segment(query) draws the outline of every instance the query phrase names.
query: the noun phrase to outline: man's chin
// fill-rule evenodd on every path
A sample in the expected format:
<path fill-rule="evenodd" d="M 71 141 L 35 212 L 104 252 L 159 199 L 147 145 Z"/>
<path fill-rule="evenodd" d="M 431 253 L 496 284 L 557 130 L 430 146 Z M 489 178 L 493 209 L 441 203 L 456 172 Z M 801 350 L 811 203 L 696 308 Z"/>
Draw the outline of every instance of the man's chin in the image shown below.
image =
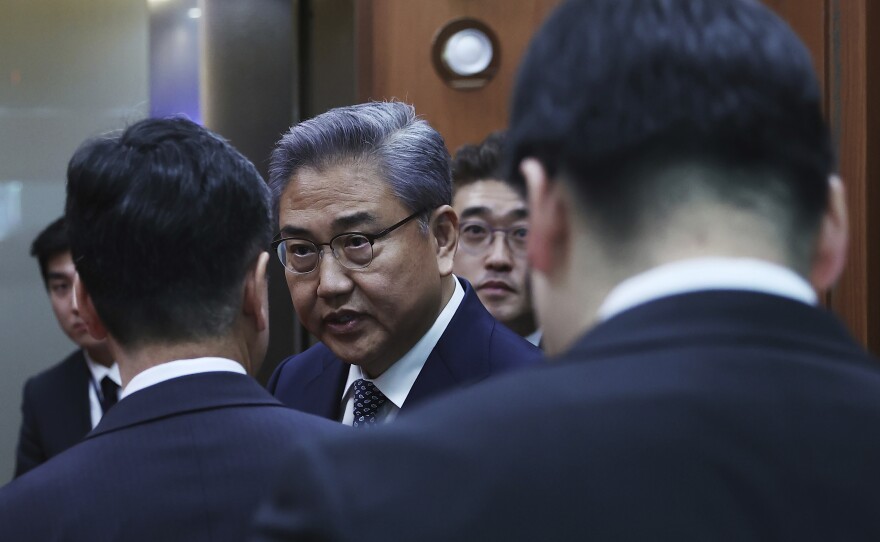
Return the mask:
<path fill-rule="evenodd" d="M 95 339 L 84 329 L 77 329 L 69 333 L 68 332 L 68 337 L 75 343 L 82 348 L 91 348 L 96 346 L 102 342 Z"/>
<path fill-rule="evenodd" d="M 338 358 L 345 363 L 363 367 L 369 364 L 371 357 L 362 346 L 360 348 L 356 342 L 351 343 L 330 339 L 323 341 L 325 346 Z"/>
<path fill-rule="evenodd" d="M 335 356 L 345 363 L 361 367 L 364 374 L 372 378 L 376 377 L 383 373 L 388 367 L 384 366 L 382 360 L 378 360 L 375 352 L 357 348 L 356 345 L 336 345 L 324 343 Z"/>
<path fill-rule="evenodd" d="M 74 342 L 83 349 L 87 350 L 91 350 L 102 347 L 105 343 L 103 341 L 97 340 L 90 336 L 86 336 L 88 337 Z"/>
<path fill-rule="evenodd" d="M 498 320 L 507 325 L 510 322 L 516 321 L 522 318 L 524 314 L 524 311 L 505 305 L 499 306 L 487 306 L 487 310 Z"/>

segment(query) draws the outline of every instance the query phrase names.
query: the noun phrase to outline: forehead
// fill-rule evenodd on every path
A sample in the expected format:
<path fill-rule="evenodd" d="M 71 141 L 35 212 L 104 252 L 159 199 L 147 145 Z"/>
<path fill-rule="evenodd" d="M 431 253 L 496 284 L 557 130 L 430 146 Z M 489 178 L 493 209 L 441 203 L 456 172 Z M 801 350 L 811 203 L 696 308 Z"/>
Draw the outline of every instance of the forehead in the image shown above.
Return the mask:
<path fill-rule="evenodd" d="M 453 206 L 456 212 L 461 216 L 469 211 L 473 212 L 478 211 L 480 215 L 492 215 L 484 218 L 502 218 L 511 215 L 521 215 L 527 208 L 524 198 L 515 190 L 504 182 L 497 180 L 482 180 L 467 184 L 456 191 L 453 201 Z"/>
<path fill-rule="evenodd" d="M 75 273 L 75 267 L 72 260 L 71 253 L 68 251 L 53 256 L 47 261 L 46 268 L 47 274 L 65 275 L 72 278 Z"/>
<path fill-rule="evenodd" d="M 305 168 L 295 172 L 279 200 L 279 219 L 281 228 L 324 229 L 342 217 L 357 215 L 364 216 L 369 215 L 378 220 L 388 216 L 392 218 L 406 210 L 376 168 L 359 162 L 332 166 L 322 169 Z"/>

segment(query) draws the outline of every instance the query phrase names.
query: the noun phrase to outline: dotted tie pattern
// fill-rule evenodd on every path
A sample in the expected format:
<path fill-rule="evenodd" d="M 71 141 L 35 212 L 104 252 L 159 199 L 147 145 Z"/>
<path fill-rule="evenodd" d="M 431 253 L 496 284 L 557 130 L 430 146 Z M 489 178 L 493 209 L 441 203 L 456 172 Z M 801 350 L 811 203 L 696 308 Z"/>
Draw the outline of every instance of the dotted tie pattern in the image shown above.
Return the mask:
<path fill-rule="evenodd" d="M 359 379 L 354 382 L 354 415 L 353 428 L 365 427 L 377 425 L 376 414 L 378 410 L 387 400 L 383 393 L 371 382 L 363 379 Z"/>

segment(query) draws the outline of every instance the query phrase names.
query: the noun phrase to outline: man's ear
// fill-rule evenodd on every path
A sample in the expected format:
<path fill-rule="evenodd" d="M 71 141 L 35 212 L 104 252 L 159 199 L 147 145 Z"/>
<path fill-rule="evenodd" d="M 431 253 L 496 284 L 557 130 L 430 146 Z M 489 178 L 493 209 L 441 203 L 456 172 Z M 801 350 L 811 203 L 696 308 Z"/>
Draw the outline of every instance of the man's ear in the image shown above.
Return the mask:
<path fill-rule="evenodd" d="M 822 219 L 817 237 L 815 254 L 810 277 L 813 287 L 820 292 L 826 291 L 834 285 L 843 271 L 848 245 L 848 217 L 845 190 L 841 179 L 833 174 L 829 179 L 828 196 L 828 204 Z"/>
<path fill-rule="evenodd" d="M 520 171 L 525 178 L 527 190 L 527 201 L 529 209 L 529 231 L 527 243 L 527 254 L 532 269 L 547 275 L 552 273 L 567 250 L 569 241 L 568 208 L 565 202 L 565 195 L 560 183 L 551 181 L 542 163 L 533 158 L 526 158 L 520 164 Z"/>
<path fill-rule="evenodd" d="M 247 316 L 252 318 L 257 332 L 261 332 L 268 328 L 269 322 L 268 291 L 267 265 L 270 258 L 268 252 L 262 252 L 256 259 L 246 277 L 243 295 L 242 311 Z"/>
<path fill-rule="evenodd" d="M 80 317 L 85 324 L 90 335 L 94 338 L 100 340 L 107 339 L 108 333 L 106 328 L 95 309 L 89 293 L 85 286 L 76 274 L 74 278 L 74 301 L 75 305 L 74 309 L 78 312 Z"/>
<path fill-rule="evenodd" d="M 452 273 L 454 257 L 457 246 L 459 233 L 458 216 L 450 205 L 444 205 L 434 210 L 431 216 L 429 224 L 431 238 L 436 244 L 438 267 L 442 277 L 448 276 Z"/>

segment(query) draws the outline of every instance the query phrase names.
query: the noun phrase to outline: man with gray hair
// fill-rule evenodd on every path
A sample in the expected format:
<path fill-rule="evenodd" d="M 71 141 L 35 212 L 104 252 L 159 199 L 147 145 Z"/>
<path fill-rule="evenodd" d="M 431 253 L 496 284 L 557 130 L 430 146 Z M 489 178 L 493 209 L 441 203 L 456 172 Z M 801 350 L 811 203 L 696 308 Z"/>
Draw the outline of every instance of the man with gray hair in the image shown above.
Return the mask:
<path fill-rule="evenodd" d="M 322 342 L 282 362 L 269 381 L 269 390 L 291 407 L 361 428 L 394 419 L 400 411 L 444 391 L 484 379 L 495 373 L 537 363 L 541 355 L 536 348 L 495 321 L 480 302 L 471 286 L 451 273 L 458 239 L 458 218 L 451 206 L 450 158 L 441 135 L 426 122 L 417 118 L 412 106 L 397 102 L 375 102 L 332 110 L 293 127 L 278 143 L 271 159 L 270 180 L 280 232 L 273 245 L 284 268 L 294 307 L 304 326 Z"/>

